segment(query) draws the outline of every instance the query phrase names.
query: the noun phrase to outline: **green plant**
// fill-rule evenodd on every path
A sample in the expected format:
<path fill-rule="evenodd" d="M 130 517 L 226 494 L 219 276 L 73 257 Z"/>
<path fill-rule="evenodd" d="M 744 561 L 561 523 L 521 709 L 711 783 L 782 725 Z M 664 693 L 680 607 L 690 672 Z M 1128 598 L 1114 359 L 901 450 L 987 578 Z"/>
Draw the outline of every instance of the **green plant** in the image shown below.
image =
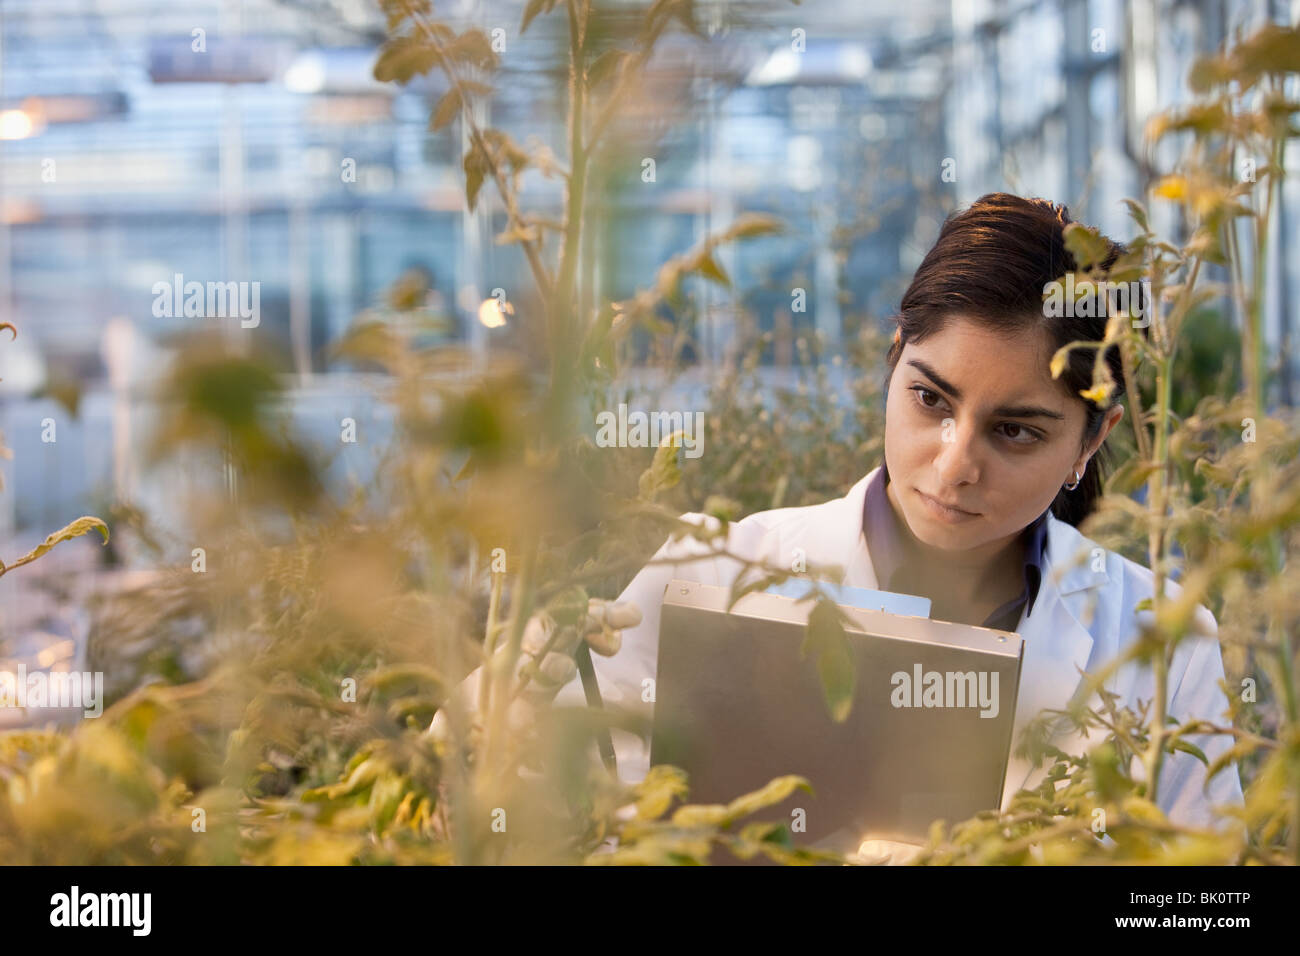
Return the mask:
<path fill-rule="evenodd" d="M 99 630 L 99 645 L 123 688 L 160 675 L 164 682 L 135 687 L 73 733 L 0 734 L 0 857 L 21 862 L 200 863 L 706 863 L 720 854 L 803 864 L 840 858 L 795 847 L 786 826 L 760 815 L 808 782 L 786 776 L 724 805 L 688 804 L 689 782 L 668 766 L 627 788 L 589 759 L 596 733 L 611 725 L 646 731 L 614 711 L 554 707 L 521 732 L 506 721 L 525 622 L 537 610 L 571 625 L 594 593 L 613 598 L 667 535 L 693 535 L 721 551 L 723 535 L 677 520 L 688 509 L 728 519 L 758 509 L 823 500 L 857 478 L 880 452 L 881 337 L 869 321 L 842 362 L 850 390 L 846 407 L 815 337 L 802 349 L 794 387 L 765 388 L 758 375 L 759 336 L 710 392 L 712 454 L 684 467 L 671 441 L 654 450 L 605 453 L 587 435 L 592 412 L 617 394 L 633 328 L 647 330 L 671 366 L 685 334 L 664 316 L 687 313 L 691 282 L 731 283 L 716 254 L 719 244 L 771 233 L 775 220 L 746 215 L 665 264 L 649 286 L 622 302 L 600 302 L 584 239 L 603 207 L 594 194 L 621 111 L 639 95 L 654 46 L 673 21 L 693 30 L 690 3 L 656 0 L 624 38 L 585 0 L 532 0 L 521 26 L 553 13 L 566 17 L 566 158 L 476 122 L 473 100 L 490 95 L 495 56 L 485 35 L 436 21 L 429 3 L 385 0 L 391 34 L 375 73 L 398 82 L 438 69 L 450 90 L 431 110 L 434 130 L 466 123 L 466 199 L 473 208 L 496 194 L 505 223 L 501 243 L 517 246 L 536 288 L 515 310 L 537 328 L 542 369 L 505 352 L 482 368 L 460 350 L 421 346 L 402 324 L 361 321 L 335 353 L 379 369 L 395 428 L 371 483 L 335 500 L 320 479 L 325 462 L 287 437 L 281 384 L 264 357 L 201 341 L 181 355 L 165 390 L 163 440 L 206 466 L 210 484 L 193 489 L 182 548 L 203 547 L 206 567 L 178 568 L 132 599 L 148 605 Z M 1022 743 L 1051 765 L 1045 784 L 1017 795 L 1008 811 L 935 826 L 923 862 L 1284 862 L 1295 858 L 1298 753 L 1291 632 L 1295 622 L 1296 421 L 1267 411 L 1259 336 L 1261 273 L 1232 294 L 1250 327 L 1242 338 L 1246 395 L 1206 395 L 1189 408 L 1174 391 L 1192 321 L 1210 322 L 1200 263 L 1242 261 L 1224 228 L 1239 218 L 1264 238 L 1281 162 L 1249 186 L 1223 173 L 1235 144 L 1279 154 L 1294 106 L 1276 101 L 1295 34 L 1266 31 L 1198 72 L 1209 92 L 1266 75 L 1271 92 L 1249 116 L 1229 104 L 1169 119 L 1154 132 L 1186 130 L 1198 146 L 1182 169 L 1153 187 L 1156 197 L 1186 204 L 1194 231 L 1182 245 L 1155 237 L 1142 204 L 1130 204 L 1140 234 L 1110 277 L 1150 276 L 1159 305 L 1148 337 L 1121 320 L 1106 335 L 1125 350 L 1135 458 L 1112 477 L 1103 507 L 1084 530 L 1103 544 L 1144 559 L 1158 576 L 1150 630 L 1132 651 L 1162 675 L 1199 602 L 1217 612 L 1229 675 L 1233 756 L 1252 769 L 1242 834 L 1217 835 L 1169 824 L 1131 770 L 1135 759 L 1155 781 L 1162 759 L 1196 729 L 1166 720 L 1161 689 L 1147 713 L 1133 713 L 1102 692 L 1102 708 L 1068 715 L 1105 738 L 1084 755 L 1051 746 L 1046 718 Z M 496 656 L 507 666 L 486 669 L 479 734 L 459 720 L 451 747 L 439 747 L 424 730 L 464 674 Z M 564 180 L 565 201 L 559 218 L 528 211 L 518 185 L 526 168 Z M 1261 670 L 1270 678 L 1261 705 L 1245 703 L 1230 683 Z M 736 590 L 760 586 L 783 572 L 750 564 Z M 167 655 L 198 633 L 205 653 L 183 664 Z M 402 283 L 389 298 L 393 311 L 417 310 L 419 297 Z M 815 643 L 834 650 L 835 617 L 821 612 Z M 1080 262 L 1095 262 L 1087 229 L 1068 236 Z M 1100 843 L 1090 826 L 1094 809 L 1106 809 L 1112 844 Z M 1159 586 L 1181 560 L 1183 594 L 1175 601 Z M 833 667 L 826 682 L 829 705 L 838 704 Z"/>
<path fill-rule="evenodd" d="M 1106 739 L 1086 755 L 1068 755 L 1045 743 L 1042 726 L 1024 744 L 1052 762 L 1048 779 L 1038 791 L 1020 793 L 1005 814 L 988 814 L 948 829 L 936 826 L 925 862 L 1027 862 L 1032 844 L 1045 862 L 1125 862 L 1220 863 L 1300 861 L 1300 734 L 1296 722 L 1296 655 L 1291 637 L 1300 609 L 1294 556 L 1300 504 L 1296 454 L 1300 447 L 1300 423 L 1289 408 L 1270 412 L 1266 399 L 1269 373 L 1261 326 L 1269 230 L 1283 174 L 1284 142 L 1300 133 L 1291 120 L 1300 104 L 1285 98 L 1285 80 L 1300 71 L 1300 33 L 1273 24 L 1192 68 L 1191 87 L 1201 98 L 1185 108 L 1154 117 L 1147 132 L 1152 143 L 1179 133 L 1184 150 L 1178 167 L 1151 186 L 1152 197 L 1179 205 L 1189 228 L 1184 243 L 1169 242 L 1152 233 L 1145 204 L 1126 201 L 1139 233 L 1110 271 L 1099 269 L 1104 253 L 1099 235 L 1079 225 L 1067 226 L 1067 244 L 1089 278 L 1124 282 L 1149 277 L 1152 304 L 1143 324 L 1120 312 L 1111 317 L 1104 342 L 1075 342 L 1066 348 L 1093 348 L 1097 357 L 1093 390 L 1103 399 L 1112 386 L 1099 346 L 1115 344 L 1122 349 L 1136 453 L 1111 477 L 1102 506 L 1084 530 L 1105 546 L 1139 555 L 1155 574 L 1150 624 L 1128 652 L 1089 676 L 1087 687 L 1102 694 L 1103 710 L 1072 711 L 1074 726 L 1100 728 Z M 1228 734 L 1234 739 L 1228 754 L 1207 767 L 1207 774 L 1238 772 L 1230 760 L 1253 766 L 1241 827 L 1224 836 L 1172 825 L 1154 806 L 1164 756 L 1178 749 L 1200 754 L 1184 738 L 1190 733 Z M 1168 717 L 1168 671 L 1175 648 L 1194 633 L 1196 605 L 1210 606 L 1220 619 L 1230 712 L 1222 726 Z M 1197 381 L 1186 370 L 1192 337 L 1205 335 L 1204 307 L 1222 293 L 1202 279 L 1206 262 L 1226 267 L 1241 329 L 1242 393 L 1203 393 L 1186 415 L 1194 396 L 1174 394 L 1175 381 Z M 1153 668 L 1156 694 L 1144 714 L 1120 707 L 1101 685 L 1130 660 Z M 1091 814 L 1105 808 L 1112 845 L 1093 834 Z M 1181 567 L 1179 596 L 1166 594 L 1166 580 Z M 1239 162 L 1266 156 L 1258 168 L 1243 176 Z M 1258 708 L 1244 678 L 1263 686 Z M 1132 759 L 1143 765 L 1141 781 L 1132 772 Z M 1053 360 L 1054 375 L 1064 361 L 1063 349 Z M 1151 394 L 1150 408 L 1136 396 Z"/>

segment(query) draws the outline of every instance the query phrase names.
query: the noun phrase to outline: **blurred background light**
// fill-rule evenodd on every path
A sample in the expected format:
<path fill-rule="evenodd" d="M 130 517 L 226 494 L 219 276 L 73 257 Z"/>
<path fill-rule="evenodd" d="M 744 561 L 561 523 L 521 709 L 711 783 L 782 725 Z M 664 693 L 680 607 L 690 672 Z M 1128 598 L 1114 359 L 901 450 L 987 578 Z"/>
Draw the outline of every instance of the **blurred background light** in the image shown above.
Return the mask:
<path fill-rule="evenodd" d="M 484 327 L 491 328 L 498 328 L 506 324 L 506 316 L 514 313 L 513 305 L 507 301 L 500 303 L 494 298 L 487 298 L 480 304 L 478 312 L 479 320 Z"/>

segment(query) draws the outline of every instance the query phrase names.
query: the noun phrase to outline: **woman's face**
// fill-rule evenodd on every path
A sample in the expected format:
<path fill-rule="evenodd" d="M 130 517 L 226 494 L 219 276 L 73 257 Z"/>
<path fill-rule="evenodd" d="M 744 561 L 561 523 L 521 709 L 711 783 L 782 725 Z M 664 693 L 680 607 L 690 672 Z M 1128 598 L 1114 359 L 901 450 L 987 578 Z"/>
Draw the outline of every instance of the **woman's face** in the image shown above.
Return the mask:
<path fill-rule="evenodd" d="M 1118 414 L 1108 418 L 1095 442 L 1081 448 L 1086 411 L 1049 372 L 1052 349 L 1045 332 L 1013 336 L 989 331 L 962 316 L 951 316 L 942 329 L 918 343 L 906 342 L 890 380 L 886 408 L 885 453 L 892 493 L 913 535 L 928 546 L 949 551 L 967 551 L 1005 540 L 1019 532 L 1049 507 L 1063 484 L 1073 480 L 1073 472 L 1101 443 Z M 962 510 L 956 513 L 936 506 L 935 499 Z"/>

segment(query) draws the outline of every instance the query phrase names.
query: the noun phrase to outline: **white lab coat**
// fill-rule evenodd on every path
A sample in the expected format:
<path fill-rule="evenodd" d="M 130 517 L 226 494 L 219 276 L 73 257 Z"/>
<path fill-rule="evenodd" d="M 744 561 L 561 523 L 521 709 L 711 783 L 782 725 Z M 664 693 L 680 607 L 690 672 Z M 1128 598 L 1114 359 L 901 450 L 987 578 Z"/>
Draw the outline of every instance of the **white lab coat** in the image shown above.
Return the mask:
<path fill-rule="evenodd" d="M 1022 675 L 1013 731 L 1017 738 L 1028 720 L 1046 708 L 1064 709 L 1081 684 L 1080 670 L 1093 671 L 1120 653 L 1139 633 L 1135 606 L 1153 593 L 1153 572 L 1084 538 L 1076 528 L 1049 514 L 1042 582 L 1031 612 L 1016 630 L 1024 640 Z M 730 525 L 728 550 L 788 568 L 801 547 L 810 567 L 836 565 L 845 569 L 843 584 L 880 590 L 861 525 L 868 482 L 884 479 L 879 466 L 855 484 L 845 496 L 815 506 L 782 508 L 756 513 Z M 729 587 L 742 565 L 725 556 L 687 560 L 710 551 L 706 543 L 689 538 L 664 543 L 652 560 L 677 559 L 677 563 L 643 567 L 617 600 L 634 602 L 642 611 L 642 623 L 624 631 L 621 650 L 611 657 L 592 656 L 604 703 L 652 718 L 654 705 L 645 700 L 656 673 L 660 609 L 668 581 L 676 578 Z M 1175 652 L 1168 678 L 1168 712 L 1181 720 L 1192 714 L 1221 725 L 1228 704 L 1217 682 L 1224 676 L 1215 618 L 1206 608 L 1197 606 L 1200 637 L 1188 637 Z M 1242 788 L 1235 763 L 1216 776 L 1205 793 L 1205 766 L 1193 756 L 1182 751 L 1165 755 L 1157 803 L 1173 822 L 1204 826 L 1214 821 L 1212 805 L 1242 804 Z M 1130 707 L 1154 698 L 1154 677 L 1150 669 L 1128 662 L 1105 685 Z M 613 738 L 620 778 L 630 783 L 643 779 L 648 769 L 648 748 L 633 734 L 615 729 Z M 1036 769 L 1012 754 L 1001 799 L 1004 810 L 1017 790 L 1040 785 L 1048 763 Z M 1095 730 L 1092 736 L 1061 732 L 1052 742 L 1066 753 L 1082 754 L 1101 738 Z M 1186 738 L 1213 760 L 1233 743 L 1227 735 L 1193 735 Z M 581 705 L 585 698 L 576 676 L 559 694 L 556 703 Z M 692 512 L 682 517 L 697 523 L 717 520 Z M 1166 593 L 1177 594 L 1180 586 L 1170 581 Z M 1101 706 L 1095 694 L 1090 705 Z"/>

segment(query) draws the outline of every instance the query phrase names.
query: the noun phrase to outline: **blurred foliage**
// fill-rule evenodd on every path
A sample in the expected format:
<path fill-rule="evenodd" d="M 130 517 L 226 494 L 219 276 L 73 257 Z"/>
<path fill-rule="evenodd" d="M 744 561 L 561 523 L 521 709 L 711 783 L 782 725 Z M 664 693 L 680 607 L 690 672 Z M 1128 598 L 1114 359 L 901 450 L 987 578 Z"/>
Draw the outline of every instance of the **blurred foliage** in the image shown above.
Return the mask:
<path fill-rule="evenodd" d="M 110 541 L 109 526 L 101 519 L 94 516 L 82 516 L 50 534 L 38 545 L 26 554 L 13 558 L 8 561 L 0 560 L 0 576 L 37 560 L 61 543 L 96 531 L 102 536 L 104 545 Z M 0 458 L 12 459 L 12 452 L 3 442 L 3 436 L 0 434 Z M 7 330 L 14 339 L 17 335 L 17 329 L 11 322 L 0 323 L 0 331 Z M 4 488 L 0 479 L 0 491 Z"/>
<path fill-rule="evenodd" d="M 684 471 L 679 493 L 669 498 L 683 510 L 714 510 L 701 506 L 714 497 L 733 506 L 713 513 L 734 518 L 765 509 L 816 504 L 838 496 L 864 475 L 867 464 L 882 461 L 884 424 L 884 358 L 889 340 L 875 322 L 864 322 L 857 337 L 841 346 L 842 352 L 828 357 L 819 333 L 795 339 L 796 364 L 788 370 L 789 384 L 780 381 L 788 372 L 759 366 L 760 351 L 774 338 L 770 332 L 741 339 L 740 360 L 724 366 L 706 395 L 708 451 Z"/>
<path fill-rule="evenodd" d="M 1109 270 L 1099 269 L 1099 237 L 1085 226 L 1067 226 L 1066 242 L 1088 278 L 1127 281 L 1149 277 L 1153 304 L 1141 322 L 1113 315 L 1101 343 L 1075 343 L 1094 352 L 1094 393 L 1106 397 L 1114 384 L 1101 357 L 1105 345 L 1122 349 L 1129 406 L 1128 452 L 1108 482 L 1100 509 L 1081 528 L 1089 537 L 1154 569 L 1155 581 L 1141 640 L 1086 681 L 1102 698 L 1102 710 L 1050 712 L 1016 746 L 1050 765 L 1042 787 L 1019 793 L 1007 809 L 948 827 L 938 820 L 920 862 L 1027 863 L 1145 862 L 1191 864 L 1300 862 L 1300 726 L 1297 722 L 1295 631 L 1300 605 L 1295 557 L 1300 513 L 1300 418 L 1287 406 L 1271 410 L 1268 399 L 1281 357 L 1266 354 L 1262 324 L 1270 228 L 1284 176 L 1282 158 L 1286 141 L 1300 133 L 1292 118 L 1300 104 L 1285 97 L 1286 81 L 1300 71 L 1300 38 L 1296 29 L 1269 25 L 1192 69 L 1191 85 L 1199 99 L 1149 122 L 1148 142 L 1176 136 L 1182 153 L 1177 167 L 1151 184 L 1151 200 L 1176 204 L 1189 232 L 1178 245 L 1153 233 L 1145 204 L 1126 200 L 1138 235 Z M 1242 825 L 1202 831 L 1173 825 L 1157 810 L 1153 788 L 1166 754 L 1181 749 L 1208 760 L 1181 738 L 1190 733 L 1228 734 L 1233 740 L 1227 757 L 1207 766 L 1207 776 L 1244 771 L 1245 808 L 1227 812 Z M 1162 713 L 1171 655 L 1191 633 L 1197 604 L 1206 604 L 1218 617 L 1229 711 L 1217 725 L 1195 721 L 1182 724 Z M 1120 706 L 1102 685 L 1116 669 L 1131 660 L 1152 668 L 1157 694 L 1139 713 Z M 1051 746 L 1045 728 L 1059 715 L 1075 727 L 1099 730 L 1103 739 L 1085 755 L 1069 755 Z M 1227 285 L 1211 286 L 1201 275 L 1206 264 L 1224 267 Z M 1235 323 L 1209 306 L 1226 297 L 1234 305 Z M 1179 596 L 1165 595 L 1165 582 L 1177 573 Z M 1100 830 L 1094 825 L 1099 809 L 1107 824 Z"/>

